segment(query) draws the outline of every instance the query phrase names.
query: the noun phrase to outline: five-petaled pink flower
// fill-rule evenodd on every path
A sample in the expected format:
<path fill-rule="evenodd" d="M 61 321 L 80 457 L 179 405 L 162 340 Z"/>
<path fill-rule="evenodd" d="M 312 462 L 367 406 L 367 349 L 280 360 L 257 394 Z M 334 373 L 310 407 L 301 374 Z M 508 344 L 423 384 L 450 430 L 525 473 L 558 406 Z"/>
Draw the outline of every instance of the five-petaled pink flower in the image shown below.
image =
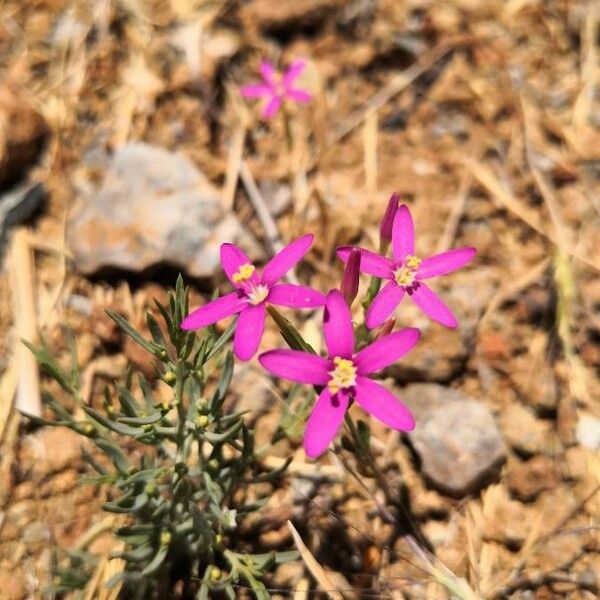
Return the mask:
<path fill-rule="evenodd" d="M 328 294 L 325 305 L 323 330 L 328 352 L 327 359 L 308 352 L 283 349 L 267 351 L 259 356 L 259 361 L 264 368 L 276 375 L 297 382 L 323 387 L 307 422 L 304 438 L 304 447 L 307 455 L 314 458 L 323 453 L 338 431 L 350 402 L 354 400 L 366 411 L 390 427 L 403 431 L 411 431 L 415 425 L 414 417 L 394 394 L 366 376 L 391 364 L 408 352 L 418 341 L 421 332 L 413 328 L 403 329 L 381 338 L 355 353 L 354 348 L 354 335 L 350 309 L 340 292 L 333 290 Z"/>
<path fill-rule="evenodd" d="M 306 66 L 306 60 L 295 60 L 283 74 L 278 73 L 272 64 L 266 61 L 262 62 L 259 69 L 263 82 L 245 86 L 241 88 L 242 95 L 247 98 L 265 98 L 265 103 L 262 114 L 264 118 L 274 117 L 285 98 L 300 103 L 308 102 L 313 98 L 308 91 L 295 87 L 294 83 Z"/>
<path fill-rule="evenodd" d="M 414 302 L 432 319 L 452 329 L 457 326 L 457 320 L 451 311 L 433 291 L 425 284 L 424 280 L 452 272 L 467 264 L 476 255 L 476 249 L 471 247 L 457 248 L 422 259 L 415 256 L 415 235 L 413 219 L 407 206 L 402 204 L 397 210 L 393 221 L 392 238 L 392 259 L 382 256 L 361 248 L 361 271 L 388 281 L 375 298 L 368 309 L 365 318 L 366 325 L 370 329 L 380 326 L 394 311 L 405 294 L 409 295 Z M 340 247 L 337 252 L 339 258 L 347 262 L 352 247 Z"/>
<path fill-rule="evenodd" d="M 317 307 L 323 305 L 325 298 L 324 294 L 304 286 L 276 282 L 308 253 L 314 237 L 311 233 L 294 241 L 284 248 L 267 263 L 260 276 L 245 253 L 234 244 L 226 243 L 221 246 L 221 262 L 224 272 L 237 290 L 208 303 L 195 310 L 182 321 L 181 328 L 185 330 L 197 329 L 214 323 L 226 317 L 239 313 L 234 336 L 234 353 L 241 360 L 249 360 L 256 352 L 264 331 L 267 303 L 296 308 Z"/>

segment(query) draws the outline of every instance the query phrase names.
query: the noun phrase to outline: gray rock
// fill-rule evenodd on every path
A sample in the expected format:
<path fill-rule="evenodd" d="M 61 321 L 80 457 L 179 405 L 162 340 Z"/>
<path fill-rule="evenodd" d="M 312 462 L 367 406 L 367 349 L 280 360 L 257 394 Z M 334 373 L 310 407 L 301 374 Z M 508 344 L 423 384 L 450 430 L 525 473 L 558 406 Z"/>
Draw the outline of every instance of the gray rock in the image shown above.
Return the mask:
<path fill-rule="evenodd" d="M 195 277 L 209 277 L 220 270 L 219 247 L 225 241 L 237 243 L 246 249 L 253 259 L 260 258 L 260 251 L 255 241 L 241 225 L 235 215 L 224 212 L 218 193 L 188 158 L 161 148 L 143 143 L 131 143 L 118 150 L 113 156 L 101 187 L 96 195 L 83 201 L 77 213 L 69 222 L 67 237 L 78 270 L 87 275 L 105 267 L 137 271 L 162 263 L 171 264 Z"/>
<path fill-rule="evenodd" d="M 401 397 L 415 415 L 417 426 L 408 436 L 411 443 L 421 460 L 423 473 L 432 485 L 445 493 L 457 497 L 476 492 L 491 481 L 506 458 L 506 449 L 491 412 L 483 403 L 467 396 L 460 391 L 433 384 L 412 384 L 402 392 Z"/>

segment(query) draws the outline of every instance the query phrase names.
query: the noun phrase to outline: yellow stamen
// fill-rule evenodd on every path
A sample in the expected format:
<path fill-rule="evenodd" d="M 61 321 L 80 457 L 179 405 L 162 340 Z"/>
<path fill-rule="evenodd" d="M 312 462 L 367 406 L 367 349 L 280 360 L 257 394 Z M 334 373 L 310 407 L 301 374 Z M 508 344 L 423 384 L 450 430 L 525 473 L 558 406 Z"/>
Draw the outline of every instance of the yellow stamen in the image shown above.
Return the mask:
<path fill-rule="evenodd" d="M 405 263 L 406 267 L 407 267 L 414 270 L 419 268 L 421 261 L 420 259 L 413 255 L 407 255 L 405 258 Z"/>
<path fill-rule="evenodd" d="M 259 285 L 253 288 L 248 294 L 248 298 L 250 303 L 254 305 L 257 305 L 263 302 L 267 297 L 269 293 L 269 288 L 264 285 Z"/>
<path fill-rule="evenodd" d="M 402 267 L 394 272 L 394 277 L 397 284 L 401 286 L 409 286 L 413 283 L 415 278 L 415 274 L 413 270 L 406 267 Z"/>
<path fill-rule="evenodd" d="M 335 357 L 333 360 L 335 366 L 333 371 L 330 372 L 331 378 L 327 384 L 328 389 L 332 394 L 336 394 L 341 389 L 345 389 L 354 386 L 356 383 L 356 378 L 357 370 L 352 360 L 339 357 Z"/>
<path fill-rule="evenodd" d="M 246 281 L 251 278 L 255 271 L 255 266 L 249 263 L 247 263 L 240 266 L 237 272 L 232 275 L 232 281 L 235 283 L 241 283 Z"/>

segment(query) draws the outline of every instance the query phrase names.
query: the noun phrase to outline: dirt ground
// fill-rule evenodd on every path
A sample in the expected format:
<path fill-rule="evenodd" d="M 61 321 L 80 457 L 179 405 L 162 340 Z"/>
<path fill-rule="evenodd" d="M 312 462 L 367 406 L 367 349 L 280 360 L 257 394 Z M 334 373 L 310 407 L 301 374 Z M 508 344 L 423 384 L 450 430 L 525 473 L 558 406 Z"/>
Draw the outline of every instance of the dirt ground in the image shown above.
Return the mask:
<path fill-rule="evenodd" d="M 333 252 L 341 243 L 377 247 L 378 224 L 390 193 L 397 190 L 414 213 L 421 255 L 470 244 L 479 250 L 474 264 L 437 285 L 462 321 L 458 332 L 422 322 L 410 309 L 400 312 L 400 323 L 423 326 L 423 351 L 407 371 L 389 373 L 389 384 L 402 388 L 414 382 L 439 383 L 478 399 L 491 410 L 507 448 L 506 462 L 482 488 L 453 498 L 426 479 L 413 448 L 387 429 L 374 425 L 376 457 L 391 485 L 406 491 L 406 506 L 436 556 L 483 598 L 590 599 L 600 596 L 600 458 L 597 447 L 600 412 L 600 2 L 557 0 L 446 0 L 297 0 L 293 1 L 111 0 L 5 0 L 0 7 L 0 187 L 3 193 L 23 179 L 43 183 L 48 199 L 22 230 L 31 251 L 36 324 L 55 352 L 66 360 L 72 331 L 90 403 L 106 380 L 122 377 L 127 360 L 145 369 L 148 359 L 113 328 L 103 309 L 114 308 L 141 327 L 144 312 L 174 284 L 177 271 L 167 266 L 134 274 L 116 270 L 87 278 L 77 272 L 65 240 L 65 229 L 77 201 L 101 182 L 109 155 L 129 141 L 140 140 L 186 154 L 222 193 L 224 203 L 271 253 L 268 236 L 238 175 L 243 162 L 275 216 L 277 236 L 284 243 L 308 231 L 316 234 L 314 249 L 296 275 L 321 291 L 337 285 L 342 269 Z M 100 511 L 102 491 L 81 484 L 80 438 L 60 429 L 31 427 L 12 407 L 18 342 L 14 255 L 5 250 L 0 282 L 0 391 L 0 599 L 39 598 L 66 550 L 85 547 L 102 557 L 113 551 L 109 517 Z M 294 546 L 286 521 L 291 519 L 344 598 L 448 598 L 447 592 L 417 565 L 410 549 L 376 510 L 379 491 L 370 479 L 363 488 L 330 452 L 317 463 L 306 461 L 299 436 L 272 446 L 273 461 L 294 454 L 294 473 L 286 486 L 273 490 L 266 514 L 254 530 L 258 547 L 280 549 Z M 239 86 L 257 80 L 257 67 L 263 56 L 282 66 L 301 56 L 309 61 L 301 83 L 315 95 L 312 103 L 290 108 L 291 143 L 282 118 L 262 122 L 259 105 L 240 98 Z M 281 393 L 252 361 L 236 380 L 235 397 L 250 410 L 261 439 L 267 443 L 281 416 Z M 280 567 L 269 582 L 274 597 L 319 598 L 319 587 L 301 562 Z M 220 275 L 210 279 L 187 278 L 196 301 L 227 285 Z M 319 345 L 319 316 L 305 315 L 296 322 L 308 340 Z M 263 348 L 281 345 L 272 326 L 263 341 Z"/>

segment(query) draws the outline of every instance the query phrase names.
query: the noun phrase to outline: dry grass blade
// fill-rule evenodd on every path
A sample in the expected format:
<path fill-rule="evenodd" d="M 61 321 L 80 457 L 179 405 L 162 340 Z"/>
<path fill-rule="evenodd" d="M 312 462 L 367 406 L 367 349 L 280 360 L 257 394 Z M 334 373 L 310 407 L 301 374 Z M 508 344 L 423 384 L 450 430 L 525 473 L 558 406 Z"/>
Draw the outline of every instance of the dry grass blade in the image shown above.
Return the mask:
<path fill-rule="evenodd" d="M 287 523 L 297 548 L 308 570 L 321 586 L 323 590 L 333 600 L 344 600 L 343 595 L 337 589 L 333 582 L 331 581 L 322 567 L 317 561 L 302 540 L 299 534 L 289 519 Z"/>
<path fill-rule="evenodd" d="M 17 395 L 15 405 L 20 410 L 38 417 L 42 417 L 42 409 L 38 366 L 35 357 L 22 342 L 22 339 L 35 344 L 37 337 L 37 322 L 34 285 L 33 281 L 34 269 L 27 230 L 20 228 L 13 233 L 10 249 L 10 266 L 13 296 L 14 315 L 17 333 L 14 354 L 17 360 L 18 372 Z"/>

